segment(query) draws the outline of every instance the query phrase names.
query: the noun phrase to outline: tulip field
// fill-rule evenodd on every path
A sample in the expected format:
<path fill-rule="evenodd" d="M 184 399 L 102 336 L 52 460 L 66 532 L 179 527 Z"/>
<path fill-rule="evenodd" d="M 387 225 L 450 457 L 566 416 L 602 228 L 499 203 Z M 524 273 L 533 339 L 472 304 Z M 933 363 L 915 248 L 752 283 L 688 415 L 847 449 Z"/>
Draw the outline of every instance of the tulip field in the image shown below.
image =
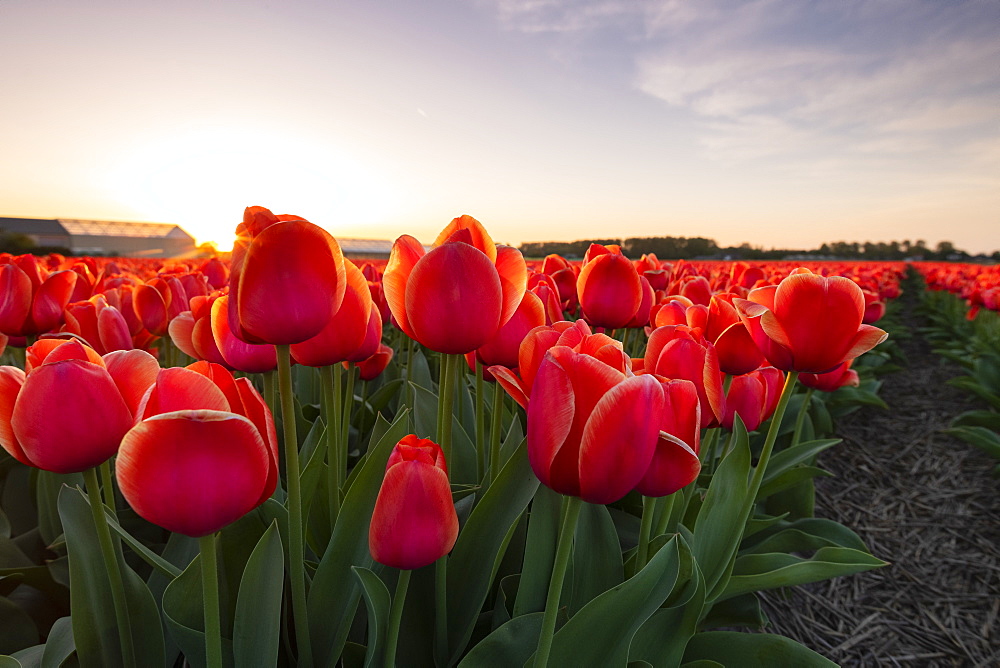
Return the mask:
<path fill-rule="evenodd" d="M 404 234 L 386 260 L 349 260 L 329 232 L 301 218 L 251 206 L 245 211 L 232 255 L 196 260 L 0 255 L 0 666 L 390 667 L 1000 665 L 1000 316 L 1000 270 L 996 267 L 926 263 L 669 261 L 594 244 L 583 259 L 529 257 L 493 241 L 483 224 L 468 215 L 453 219 L 429 247 Z"/>

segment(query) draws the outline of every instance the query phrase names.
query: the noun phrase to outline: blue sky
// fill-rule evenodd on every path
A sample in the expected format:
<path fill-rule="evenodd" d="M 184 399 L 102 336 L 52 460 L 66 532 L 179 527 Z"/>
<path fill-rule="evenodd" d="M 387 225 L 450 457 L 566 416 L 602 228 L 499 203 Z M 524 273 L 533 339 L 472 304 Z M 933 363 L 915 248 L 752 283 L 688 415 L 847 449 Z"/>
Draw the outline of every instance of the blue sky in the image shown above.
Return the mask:
<path fill-rule="evenodd" d="M 145 2 L 10 0 L 0 3 L 0 84 L 5 100 L 0 117 L 0 214 L 175 221 L 202 239 L 228 241 L 244 206 L 253 203 L 304 216 L 340 235 L 394 237 L 407 232 L 429 242 L 455 214 L 474 214 L 503 242 L 600 236 L 703 235 L 723 243 L 808 248 L 834 240 L 948 239 L 973 252 L 1000 248 L 1000 3 L 895 1 L 617 2 L 490 0 L 471 2 Z"/>

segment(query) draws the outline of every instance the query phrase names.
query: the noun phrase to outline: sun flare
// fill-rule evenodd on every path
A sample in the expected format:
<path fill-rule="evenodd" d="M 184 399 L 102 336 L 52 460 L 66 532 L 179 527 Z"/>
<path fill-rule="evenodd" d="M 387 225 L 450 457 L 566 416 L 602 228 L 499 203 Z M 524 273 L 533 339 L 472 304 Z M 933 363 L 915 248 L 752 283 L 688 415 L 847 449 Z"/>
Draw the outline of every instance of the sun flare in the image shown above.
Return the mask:
<path fill-rule="evenodd" d="M 330 146 L 309 142 L 297 137 L 226 125 L 187 129 L 142 146 L 120 164 L 110 183 L 115 196 L 151 220 L 180 224 L 200 242 L 215 241 L 221 251 L 231 249 L 236 225 L 247 205 L 262 205 L 278 213 L 295 213 L 335 233 L 380 222 L 393 209 L 393 189 L 372 170 L 349 155 Z"/>

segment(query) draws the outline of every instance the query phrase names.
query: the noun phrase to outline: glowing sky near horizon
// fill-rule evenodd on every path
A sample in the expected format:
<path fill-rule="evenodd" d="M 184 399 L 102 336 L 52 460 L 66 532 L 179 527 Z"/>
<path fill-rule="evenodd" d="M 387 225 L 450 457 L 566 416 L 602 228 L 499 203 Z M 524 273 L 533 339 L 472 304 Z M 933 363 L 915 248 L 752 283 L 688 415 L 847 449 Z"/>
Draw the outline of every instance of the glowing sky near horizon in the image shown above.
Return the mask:
<path fill-rule="evenodd" d="M 396 2 L 218 1 L 5 0 L 0 6 L 0 215 L 177 222 L 199 239 L 228 243 L 245 206 L 255 204 L 304 216 L 340 236 L 391 238 L 407 232 L 429 243 L 453 216 L 468 213 L 480 219 L 498 242 L 662 235 L 711 237 L 721 244 L 810 249 L 825 241 L 949 240 L 972 253 L 1000 250 L 1000 5 L 981 0 L 698 1 L 504 0 Z"/>

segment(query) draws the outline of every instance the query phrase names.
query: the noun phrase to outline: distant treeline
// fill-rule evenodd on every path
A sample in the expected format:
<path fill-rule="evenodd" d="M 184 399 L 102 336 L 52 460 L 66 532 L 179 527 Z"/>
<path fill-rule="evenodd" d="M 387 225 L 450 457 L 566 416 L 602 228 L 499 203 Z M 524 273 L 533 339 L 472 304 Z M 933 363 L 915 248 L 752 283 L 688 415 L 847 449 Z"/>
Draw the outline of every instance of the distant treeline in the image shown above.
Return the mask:
<path fill-rule="evenodd" d="M 0 228 L 0 252 L 5 252 L 14 255 L 32 254 L 39 255 L 47 255 L 50 253 L 57 253 L 65 255 L 69 255 L 71 252 L 68 248 L 52 246 L 38 246 L 30 236 L 18 233 L 11 233 Z"/>
<path fill-rule="evenodd" d="M 527 258 L 541 258 L 551 254 L 558 254 L 568 258 L 582 258 L 590 244 L 619 245 L 626 256 L 634 259 L 651 252 L 661 260 L 678 259 L 713 259 L 778 260 L 792 256 L 812 256 L 817 259 L 830 258 L 889 261 L 908 259 L 965 261 L 971 258 L 968 252 L 956 248 L 951 241 L 941 241 L 933 249 L 927 246 L 925 241 L 855 242 L 838 241 L 824 244 L 814 249 L 766 249 L 745 242 L 739 246 L 720 247 L 715 240 L 701 237 L 663 237 L 581 240 L 570 242 L 549 241 L 543 242 L 526 242 L 519 247 Z M 991 255 L 994 260 L 1000 261 L 1000 250 Z"/>

